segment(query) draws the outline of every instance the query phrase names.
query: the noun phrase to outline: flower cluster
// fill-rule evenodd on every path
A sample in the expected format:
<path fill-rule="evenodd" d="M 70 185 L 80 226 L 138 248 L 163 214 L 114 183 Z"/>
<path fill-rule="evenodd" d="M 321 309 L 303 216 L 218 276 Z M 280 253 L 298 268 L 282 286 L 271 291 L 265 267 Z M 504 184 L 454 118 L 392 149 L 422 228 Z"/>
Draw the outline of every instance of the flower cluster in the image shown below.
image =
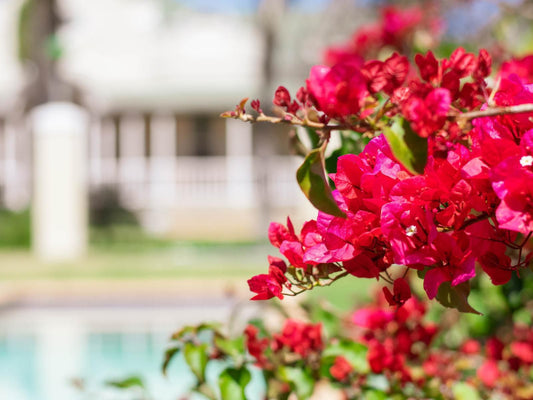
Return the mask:
<path fill-rule="evenodd" d="M 445 331 L 440 326 L 425 321 L 426 305 L 414 297 L 407 301 L 405 306 L 394 311 L 385 308 L 385 302 L 382 296 L 377 296 L 374 304 L 357 310 L 352 316 L 352 321 L 358 328 L 353 340 L 364 343 L 368 346 L 367 360 L 373 373 L 386 374 L 391 382 L 397 381 L 402 385 L 411 382 L 418 388 L 423 388 L 428 392 L 435 388 L 439 392 L 459 381 L 467 382 L 482 391 L 505 398 L 529 399 L 533 394 L 529 376 L 533 362 L 533 329 L 524 325 L 513 325 L 511 334 L 503 340 L 501 336 L 493 336 L 484 341 L 473 339 L 467 339 L 455 350 L 433 345 L 434 339 L 439 335 L 445 335 Z"/>
<path fill-rule="evenodd" d="M 512 339 L 505 342 L 496 337 L 491 337 L 483 343 L 473 339 L 468 339 L 459 347 L 460 354 L 456 354 L 440 349 L 433 349 L 422 364 L 426 379 L 433 379 L 444 384 L 461 379 L 475 369 L 475 376 L 472 376 L 467 380 L 491 393 L 498 393 L 503 398 L 530 399 L 533 395 L 533 390 L 529 376 L 533 362 L 533 332 L 530 327 L 523 325 L 514 325 L 512 333 Z"/>
<path fill-rule="evenodd" d="M 416 376 L 411 369 L 410 364 L 421 362 L 425 357 L 429 348 L 438 330 L 437 325 L 423 321 L 426 311 L 426 305 L 413 297 L 408 300 L 403 307 L 395 311 L 388 309 L 382 296 L 378 296 L 376 303 L 369 307 L 361 308 L 354 312 L 351 320 L 359 329 L 356 339 L 369 347 L 367 359 L 373 373 L 382 373 L 387 372 L 403 383 L 415 381 Z"/>
<path fill-rule="evenodd" d="M 378 22 L 362 26 L 354 33 L 348 42 L 340 46 L 328 48 L 325 53 L 325 60 L 328 65 L 332 65 L 348 61 L 375 58 L 382 49 L 396 50 L 404 53 L 409 50 L 407 47 L 411 44 L 419 46 L 433 46 L 438 40 L 442 27 L 442 22 L 431 13 L 433 7 L 426 7 L 425 11 L 418 7 L 413 7 L 405 9 L 401 9 L 394 6 L 387 6 L 380 9 L 380 17 Z"/>
<path fill-rule="evenodd" d="M 430 155 L 423 175 L 411 175 L 394 157 L 383 135 L 373 138 L 360 155 L 347 154 L 338 158 L 337 171 L 332 177 L 336 188 L 334 195 L 340 208 L 347 217 L 335 217 L 320 211 L 317 220 L 308 221 L 297 236 L 289 218 L 287 226 L 272 222 L 269 231 L 270 242 L 287 258 L 291 266 L 311 274 L 313 267 L 328 265 L 331 270 L 341 269 L 357 277 L 390 280 L 389 271 L 399 265 L 425 272 L 424 287 L 430 299 L 435 297 L 441 284 L 449 281 L 452 287 L 462 284 L 475 276 L 475 261 L 479 263 L 495 284 L 506 284 L 514 270 L 527 266 L 533 254 L 524 255 L 522 250 L 533 228 L 533 131 L 511 133 L 507 127 L 493 118 L 475 120 L 475 126 L 470 133 L 472 144 L 470 148 L 460 143 L 448 143 L 445 158 L 435 151 Z M 283 288 L 291 289 L 291 283 L 283 273 L 288 270 L 283 260 L 270 258 L 270 274 L 255 277 L 249 282 L 252 290 L 259 294 L 255 298 L 281 297 Z M 400 304 L 408 298 L 409 290 L 403 282 L 388 297 L 391 304 Z M 519 257 L 513 260 L 507 254 L 510 249 L 518 249 Z"/>
<path fill-rule="evenodd" d="M 462 48 L 457 48 L 448 59 L 438 60 L 430 50 L 426 55 L 416 54 L 415 65 L 411 64 L 406 56 L 395 53 L 383 61 L 358 58 L 343 59 L 332 66 L 320 65 L 312 67 L 305 86 L 299 90 L 296 99 L 292 99 L 288 91 L 283 86 L 277 89 L 273 103 L 285 111 L 285 120 L 317 118 L 324 123 L 332 119 L 337 120 L 358 131 L 372 131 L 379 127 L 381 118 L 385 116 L 389 118 L 397 114 L 403 115 L 411 124 L 416 133 L 422 137 L 427 137 L 441 130 L 444 126 L 450 111 L 479 107 L 489 97 L 485 78 L 490 75 L 492 61 L 488 52 L 482 49 L 477 56 L 467 52 Z M 451 124 L 444 130 L 452 132 L 460 129 L 456 124 Z M 388 100 L 383 104 L 383 97 Z M 317 117 L 316 111 L 322 112 Z"/>
<path fill-rule="evenodd" d="M 246 343 L 248 351 L 256 360 L 256 365 L 264 369 L 270 369 L 281 360 L 285 362 L 293 362 L 303 360 L 308 363 L 311 362 L 319 356 L 323 348 L 322 329 L 320 324 L 309 324 L 287 318 L 281 332 L 272 336 L 272 338 L 259 338 L 259 329 L 253 325 L 248 325 L 245 330 Z"/>
<path fill-rule="evenodd" d="M 268 373 L 270 387 L 275 387 L 287 394 L 296 387 L 279 385 L 280 381 L 290 383 L 294 377 L 289 378 L 282 372 L 288 367 L 299 368 L 318 382 L 329 380 L 334 387 L 341 390 L 347 398 L 360 398 L 366 390 L 373 390 L 373 379 L 377 376 L 385 376 L 389 386 L 382 393 L 392 396 L 400 393 L 410 398 L 457 398 L 456 390 L 463 384 L 483 398 L 489 395 L 504 399 L 530 399 L 533 394 L 533 389 L 529 377 L 533 363 L 533 328 L 519 324 L 483 340 L 468 338 L 459 343 L 458 347 L 450 348 L 443 344 L 448 330 L 446 318 L 438 324 L 427 321 L 428 304 L 412 296 L 402 307 L 394 309 L 388 307 L 386 296 L 378 292 L 372 303 L 364 305 L 350 315 L 336 333 L 323 336 L 320 324 L 313 324 L 287 319 L 280 333 L 263 332 L 260 337 L 258 328 L 250 324 L 245 331 L 246 345 L 255 365 Z"/>
<path fill-rule="evenodd" d="M 336 214 L 320 208 L 317 219 L 306 222 L 298 235 L 289 218 L 286 226 L 272 222 L 269 231 L 270 241 L 289 262 L 270 257 L 268 274 L 258 275 L 249 281 L 250 289 L 257 294 L 253 299 L 282 298 L 284 294 L 293 294 L 337 279 L 332 275 L 382 279 L 394 285 L 392 290 L 384 288 L 390 305 L 401 305 L 410 297 L 410 289 L 406 282 L 397 278 L 415 269 L 424 280 L 424 288 L 428 296 L 466 311 L 474 311 L 467 305 L 458 306 L 455 293 L 469 294 L 468 281 L 476 276 L 476 262 L 497 286 L 508 282 L 513 272 L 529 265 L 533 256 L 526 247 L 533 230 L 533 113 L 505 113 L 506 108 L 533 103 L 533 84 L 527 84 L 529 58 L 508 61 L 496 77 L 497 87 L 490 88 L 486 79 L 493 69 L 490 55 L 483 49 L 476 55 L 459 48 L 448 58 L 438 60 L 432 52 L 416 55 L 412 64 L 406 57 L 395 53 L 383 61 L 342 56 L 334 66 L 313 66 L 305 88 L 300 89 L 295 100 L 284 87 L 277 90 L 274 103 L 284 110 L 284 120 L 305 122 L 314 119 L 327 125 L 331 119 L 342 125 L 336 129 L 351 129 L 373 137 L 360 154 L 344 154 L 337 159 L 335 172 L 328 175 L 335 187 L 331 195 L 340 211 Z M 404 160 L 418 156 L 411 143 L 417 144 L 424 152 L 421 169 L 410 166 Z M 332 130 L 322 129 L 322 140 L 325 145 Z M 401 127 L 402 134 L 395 137 L 395 124 Z M 500 107 L 501 112 L 490 114 L 490 107 Z"/>
<path fill-rule="evenodd" d="M 182 352 L 188 367 L 197 379 L 193 390 L 214 400 L 218 391 L 225 394 L 223 398 L 247 399 L 245 390 L 252 380 L 266 389 L 263 398 L 278 398 L 319 399 L 325 398 L 360 399 L 365 398 L 436 399 L 449 400 L 461 398 L 476 399 L 528 400 L 533 398 L 533 385 L 530 378 L 533 364 L 533 328 L 523 323 L 505 323 L 484 332 L 484 338 L 476 338 L 463 319 L 458 327 L 457 312 L 440 308 L 429 309 L 431 304 L 414 296 L 405 301 L 402 307 L 390 308 L 388 296 L 378 291 L 372 301 L 345 315 L 340 315 L 325 302 L 304 302 L 299 314 L 305 321 L 287 318 L 280 328 L 268 329 L 258 321 L 248 325 L 242 335 L 228 336 L 218 324 L 207 324 L 183 328 L 172 336 L 172 344 L 167 351 L 163 368 L 167 368 L 172 358 Z M 218 379 L 207 379 L 205 371 L 212 371 L 210 364 L 224 367 Z M 280 308 L 271 308 L 270 312 L 286 315 Z M 403 284 L 398 284 L 398 294 L 403 291 Z M 262 373 L 251 375 L 254 370 Z"/>

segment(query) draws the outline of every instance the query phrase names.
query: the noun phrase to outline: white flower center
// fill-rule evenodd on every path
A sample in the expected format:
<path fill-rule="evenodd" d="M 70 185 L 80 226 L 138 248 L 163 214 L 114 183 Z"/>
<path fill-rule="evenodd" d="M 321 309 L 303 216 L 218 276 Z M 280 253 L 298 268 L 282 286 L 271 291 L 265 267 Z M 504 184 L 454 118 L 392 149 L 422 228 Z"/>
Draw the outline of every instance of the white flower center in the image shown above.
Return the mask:
<path fill-rule="evenodd" d="M 410 225 L 412 226 L 408 226 L 405 230 L 407 236 L 410 237 L 411 237 L 417 234 L 417 227 L 414 225 Z"/>
<path fill-rule="evenodd" d="M 522 167 L 526 167 L 533 166 L 533 156 L 529 155 L 525 156 L 522 156 L 520 160 L 520 163 Z"/>

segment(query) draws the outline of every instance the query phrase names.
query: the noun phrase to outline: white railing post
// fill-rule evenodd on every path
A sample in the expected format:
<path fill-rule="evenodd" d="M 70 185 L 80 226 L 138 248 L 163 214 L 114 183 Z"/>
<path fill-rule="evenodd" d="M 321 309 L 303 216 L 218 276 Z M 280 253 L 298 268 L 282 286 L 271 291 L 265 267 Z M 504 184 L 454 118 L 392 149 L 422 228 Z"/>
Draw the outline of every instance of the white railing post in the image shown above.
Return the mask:
<path fill-rule="evenodd" d="M 89 119 L 87 113 L 78 106 L 68 103 L 48 103 L 38 107 L 32 111 L 31 119 L 34 139 L 34 183 L 32 215 L 32 240 L 35 253 L 41 258 L 50 261 L 58 261 L 78 258 L 85 253 L 87 244 L 87 134 Z"/>

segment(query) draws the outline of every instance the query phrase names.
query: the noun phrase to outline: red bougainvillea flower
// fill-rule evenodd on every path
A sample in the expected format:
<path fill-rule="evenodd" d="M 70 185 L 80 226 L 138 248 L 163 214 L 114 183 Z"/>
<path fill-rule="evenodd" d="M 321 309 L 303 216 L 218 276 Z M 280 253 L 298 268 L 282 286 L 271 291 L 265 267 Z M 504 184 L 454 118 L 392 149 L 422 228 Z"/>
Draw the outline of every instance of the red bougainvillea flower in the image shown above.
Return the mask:
<path fill-rule="evenodd" d="M 288 216 L 287 219 L 287 228 L 281 224 L 274 222 L 270 223 L 268 234 L 269 239 L 272 245 L 279 248 L 284 241 L 298 241 L 298 238 L 295 232 L 292 222 Z"/>
<path fill-rule="evenodd" d="M 244 333 L 246 340 L 246 344 L 248 352 L 256 359 L 256 365 L 262 368 L 269 368 L 269 363 L 267 359 L 264 354 L 266 349 L 268 348 L 269 340 L 266 338 L 259 339 L 258 337 L 259 329 L 252 325 L 248 325 L 245 330 Z"/>
<path fill-rule="evenodd" d="M 331 67 L 325 66 L 315 66 L 311 68 L 310 74 L 307 80 L 307 89 L 318 110 L 322 111 L 329 117 L 342 120 L 351 115 L 357 114 L 364 107 L 366 99 L 369 95 L 367 88 L 366 81 L 360 70 L 360 66 L 352 63 L 341 63 Z"/>
<path fill-rule="evenodd" d="M 405 355 L 397 351 L 394 344 L 393 339 L 389 338 L 383 343 L 376 340 L 370 341 L 367 359 L 373 373 L 381 373 L 386 370 L 398 373 L 401 377 L 402 381 L 410 381 L 411 377 L 405 363 Z"/>
<path fill-rule="evenodd" d="M 424 210 L 423 206 L 405 201 L 400 201 L 396 202 L 391 202 L 383 206 L 381 216 L 381 225 L 383 233 L 390 241 L 394 256 L 395 263 L 403 265 L 431 265 L 436 262 L 435 253 L 430 246 L 437 236 L 436 228 L 433 222 L 433 217 L 428 210 Z"/>
<path fill-rule="evenodd" d="M 307 264 L 304 260 L 304 253 L 305 249 L 304 242 L 309 242 L 316 234 L 316 221 L 308 221 L 302 228 L 300 236 L 296 235 L 293 225 L 289 217 L 287 219 L 287 227 L 284 226 L 278 223 L 271 223 L 269 229 L 269 238 L 272 245 L 279 248 L 281 254 L 283 254 L 288 260 L 291 265 L 301 268 L 305 268 Z"/>
<path fill-rule="evenodd" d="M 316 324 L 309 324 L 291 319 L 285 320 L 285 323 L 282 332 L 274 336 L 272 345 L 272 349 L 275 351 L 285 348 L 292 352 L 299 354 L 303 358 L 307 357 L 310 353 L 321 351 L 323 347 L 322 335 L 321 331 L 322 327 L 320 323 Z"/>
<path fill-rule="evenodd" d="M 435 88 L 423 97 L 416 95 L 411 96 L 402 106 L 403 113 L 410 122 L 415 132 L 422 137 L 428 137 L 439 129 L 443 127 L 451 102 L 450 90 L 443 88 Z"/>
<path fill-rule="evenodd" d="M 511 343 L 511 350 L 512 354 L 518 358 L 523 363 L 529 365 L 533 365 L 533 343 L 530 341 L 518 341 Z"/>
<path fill-rule="evenodd" d="M 352 318 L 353 323 L 358 326 L 370 329 L 383 329 L 389 322 L 393 320 L 394 316 L 394 312 L 386 310 L 379 308 L 360 308 L 353 313 Z"/>
<path fill-rule="evenodd" d="M 284 285 L 288 284 L 285 275 L 287 268 L 285 262 L 279 258 L 268 256 L 269 264 L 269 274 L 262 274 L 255 276 L 248 280 L 248 284 L 251 291 L 258 294 L 250 299 L 252 300 L 266 300 L 277 296 L 280 300 L 284 298 L 282 292 Z"/>
<path fill-rule="evenodd" d="M 483 384 L 490 388 L 494 387 L 501 374 L 496 361 L 492 359 L 487 359 L 481 366 L 477 371 L 477 375 L 479 379 L 483 382 Z"/>
<path fill-rule="evenodd" d="M 295 100 L 291 101 L 291 97 L 289 92 L 284 86 L 279 86 L 274 95 L 273 104 L 279 107 L 285 108 L 287 112 L 295 114 L 299 110 L 300 106 Z"/>
<path fill-rule="evenodd" d="M 506 283 L 510 280 L 512 275 L 511 258 L 506 254 L 507 248 L 505 244 L 505 240 L 509 239 L 514 239 L 513 235 L 509 235 L 507 231 L 495 228 L 489 221 L 485 220 L 476 223 L 464 229 L 471 238 L 471 247 L 476 255 L 478 255 L 477 260 L 481 265 L 483 269 L 489 276 L 493 285 L 501 285 Z"/>
<path fill-rule="evenodd" d="M 418 66 L 421 78 L 425 81 L 431 83 L 438 83 L 441 78 L 441 75 L 439 66 L 439 62 L 431 51 L 427 51 L 426 55 L 418 54 L 415 57 L 415 62 Z"/>
<path fill-rule="evenodd" d="M 533 84 L 523 84 L 518 76 L 512 74 L 507 78 L 501 79 L 499 89 L 494 96 L 494 101 L 497 106 L 506 106 L 533 103 Z M 531 120 L 533 113 L 519 113 L 511 115 L 511 114 L 497 116 L 495 119 L 507 129 L 511 134 L 511 139 L 516 140 L 525 132 L 533 128 L 533 121 Z"/>
<path fill-rule="evenodd" d="M 425 12 L 426 10 L 419 7 L 414 7 L 403 9 L 393 6 L 386 6 L 381 11 L 380 20 L 375 23 L 362 26 L 354 33 L 349 42 L 341 46 L 332 48 L 326 53 L 325 59 L 332 65 L 340 61 L 343 61 L 352 56 L 361 56 L 368 59 L 376 56 L 383 47 L 400 51 L 405 49 L 413 40 L 417 31 L 425 31 L 425 41 L 436 42 L 439 36 L 442 32 L 442 21 Z"/>
<path fill-rule="evenodd" d="M 393 95 L 391 94 L 404 83 L 409 71 L 409 62 L 407 57 L 394 53 L 393 55 L 384 61 L 375 60 L 367 61 L 361 71 L 367 81 L 368 88 L 371 93 L 375 93 L 382 91 L 389 95 Z"/>
<path fill-rule="evenodd" d="M 504 345 L 502 341 L 495 337 L 492 337 L 487 340 L 485 347 L 485 351 L 488 358 L 496 360 L 502 360 L 503 356 L 503 353 Z"/>
<path fill-rule="evenodd" d="M 468 339 L 461 345 L 460 350 L 462 352 L 469 355 L 478 354 L 480 353 L 481 347 L 480 343 L 476 340 L 472 339 Z"/>
<path fill-rule="evenodd" d="M 334 378 L 339 381 L 343 381 L 347 379 L 353 370 L 352 366 L 345 357 L 341 356 L 336 356 L 334 363 L 331 367 L 330 372 L 333 377 Z"/>
<path fill-rule="evenodd" d="M 533 55 L 528 55 L 521 58 L 514 58 L 503 63 L 500 69 L 499 76 L 502 78 L 508 78 L 512 75 L 517 75 L 524 84 L 533 83 Z"/>
<path fill-rule="evenodd" d="M 428 270 L 424 278 L 424 288 L 429 298 L 432 299 L 436 297 L 440 285 L 445 282 L 450 282 L 453 287 L 467 281 L 475 276 L 475 259 L 469 249 L 465 249 L 461 247 L 457 239 L 452 236 L 445 233 L 439 233 L 433 244 L 436 251 L 437 266 Z"/>
<path fill-rule="evenodd" d="M 390 306 L 402 306 L 406 301 L 410 299 L 411 295 L 411 291 L 408 282 L 403 278 L 399 278 L 394 281 L 393 288 L 393 292 L 391 293 L 388 287 L 384 287 L 383 290 L 385 296 Z"/>
<path fill-rule="evenodd" d="M 422 21 L 423 13 L 421 9 L 417 7 L 408 8 L 403 10 L 392 6 L 382 8 L 383 43 L 389 45 L 401 46 L 401 43 L 405 41 L 406 36 Z"/>
<path fill-rule="evenodd" d="M 496 217 L 499 223 L 500 228 L 506 229 L 527 234 L 533 230 L 533 130 L 530 130 L 523 135 L 520 147 L 523 152 L 519 155 L 509 157 L 496 166 L 492 171 L 491 181 L 494 191 L 501 200 L 501 202 L 496 211 Z"/>
<path fill-rule="evenodd" d="M 326 65 L 331 66 L 341 63 L 349 63 L 358 65 L 362 65 L 364 63 L 364 59 L 361 55 L 354 53 L 352 46 L 348 45 L 348 46 L 335 47 L 331 47 L 327 49 L 324 55 L 324 61 Z"/>

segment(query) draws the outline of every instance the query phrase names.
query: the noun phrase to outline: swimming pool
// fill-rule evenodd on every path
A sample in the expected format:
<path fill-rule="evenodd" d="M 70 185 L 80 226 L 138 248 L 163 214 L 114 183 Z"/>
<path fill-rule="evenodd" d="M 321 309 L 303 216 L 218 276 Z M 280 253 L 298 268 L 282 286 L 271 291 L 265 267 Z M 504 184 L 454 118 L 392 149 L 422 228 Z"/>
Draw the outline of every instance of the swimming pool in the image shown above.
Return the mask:
<path fill-rule="evenodd" d="M 0 399 L 21 400 L 85 400 L 132 399 L 131 394 L 119 392 L 104 385 L 107 380 L 119 380 L 132 376 L 141 376 L 154 400 L 174 400 L 184 397 L 195 378 L 189 371 L 183 359 L 179 357 L 173 362 L 166 378 L 161 373 L 162 358 L 171 333 L 184 325 L 196 324 L 205 320 L 227 322 L 237 302 L 233 299 L 183 299 L 165 304 L 46 304 L 21 304 L 2 307 L 0 314 Z M 261 398 L 261 384 L 257 376 L 248 391 L 251 398 Z M 83 382 L 83 392 L 72 381 Z"/>

